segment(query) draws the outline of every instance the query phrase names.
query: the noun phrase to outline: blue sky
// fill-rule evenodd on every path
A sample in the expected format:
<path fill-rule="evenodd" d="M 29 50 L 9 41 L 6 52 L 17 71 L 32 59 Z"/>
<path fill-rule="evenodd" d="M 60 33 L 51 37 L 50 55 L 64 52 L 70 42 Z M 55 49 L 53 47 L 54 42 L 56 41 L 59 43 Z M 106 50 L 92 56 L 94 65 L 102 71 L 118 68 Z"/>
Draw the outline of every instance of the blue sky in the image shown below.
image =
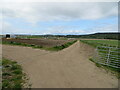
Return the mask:
<path fill-rule="evenodd" d="M 117 8 L 117 3 L 113 2 L 109 2 L 105 3 L 104 2 L 100 3 L 101 2 L 94 3 L 96 2 L 88 3 L 89 2 L 85 3 L 78 2 L 80 3 L 25 3 L 9 4 L 9 3 L 4 6 L 3 13 L 2 12 L 3 16 L 2 22 L 3 24 L 2 30 L 3 29 L 2 33 L 5 34 L 9 33 L 12 34 L 58 34 L 62 35 L 71 34 L 77 34 L 75 35 L 82 34 L 87 34 L 101 32 L 117 32 L 118 30 L 118 23 Z"/>

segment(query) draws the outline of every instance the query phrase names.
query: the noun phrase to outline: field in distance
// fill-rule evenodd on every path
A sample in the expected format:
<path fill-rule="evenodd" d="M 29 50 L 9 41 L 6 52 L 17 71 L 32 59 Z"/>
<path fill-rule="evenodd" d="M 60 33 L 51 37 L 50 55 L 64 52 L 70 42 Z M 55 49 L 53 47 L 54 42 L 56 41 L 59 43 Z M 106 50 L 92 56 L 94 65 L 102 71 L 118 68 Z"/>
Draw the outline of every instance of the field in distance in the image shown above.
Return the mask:
<path fill-rule="evenodd" d="M 38 48 L 46 50 L 54 51 L 58 51 L 68 47 L 77 41 L 76 39 L 59 40 L 58 38 L 58 40 L 50 39 L 43 38 L 41 39 L 22 39 L 8 38 L 10 39 L 3 38 L 2 40 L 2 44 L 17 45 L 30 47 L 34 48 Z"/>
<path fill-rule="evenodd" d="M 59 40 L 45 39 L 2 39 L 3 42 L 10 42 L 23 43 L 33 45 L 37 45 L 46 47 L 50 47 L 59 46 L 65 44 L 65 43 L 73 41 L 74 40 Z"/>
<path fill-rule="evenodd" d="M 94 39 L 84 39 L 86 40 L 82 39 L 81 41 L 96 47 L 97 46 L 101 46 L 106 45 L 107 46 L 111 46 L 120 47 L 118 45 L 120 42 L 119 40 L 114 40 L 102 39 L 103 40 L 99 39 L 101 40 L 97 39 L 98 40 Z"/>

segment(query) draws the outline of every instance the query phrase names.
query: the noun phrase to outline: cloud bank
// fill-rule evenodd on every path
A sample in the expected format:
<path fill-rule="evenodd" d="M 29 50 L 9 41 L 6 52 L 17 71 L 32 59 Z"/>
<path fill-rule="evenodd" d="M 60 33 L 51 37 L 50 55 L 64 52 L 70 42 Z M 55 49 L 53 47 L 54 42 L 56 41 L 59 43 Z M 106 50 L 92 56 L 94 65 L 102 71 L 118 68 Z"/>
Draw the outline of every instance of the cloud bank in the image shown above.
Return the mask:
<path fill-rule="evenodd" d="M 2 8 L 2 12 L 0 14 L 4 15 L 3 16 L 4 28 L 4 32 L 7 32 L 8 27 L 11 30 L 18 30 L 20 33 L 20 29 L 14 28 L 13 27 L 15 26 L 11 25 L 13 23 L 8 22 L 7 19 L 11 18 L 16 19 L 18 18 L 24 20 L 26 22 L 31 23 L 32 26 L 37 25 L 37 23 L 42 22 L 62 21 L 64 22 L 68 21 L 81 20 L 96 20 L 108 18 L 115 17 L 117 17 L 118 13 L 118 9 L 117 11 L 118 6 L 116 2 L 58 2 L 42 2 L 34 3 L 36 2 L 31 3 L 23 2 L 19 3 L 13 2 L 15 3 L 6 3 L 8 2 L 4 3 L 0 6 Z M 85 32 L 85 31 L 81 29 L 79 30 L 71 30 L 67 31 L 57 30 L 61 33 L 81 33 Z M 57 33 L 54 28 L 50 28 L 55 30 L 48 30 L 49 33 Z M 0 23 L 2 23 L 1 21 Z M 45 31 L 44 33 L 46 33 Z"/>
<path fill-rule="evenodd" d="M 34 23 L 41 21 L 47 21 L 60 20 L 67 21 L 71 20 L 86 19 L 90 20 L 99 19 L 112 16 L 117 16 L 118 11 L 117 10 L 117 3 L 95 3 L 97 2 L 91 3 L 75 3 L 77 2 L 69 3 L 51 3 L 45 3 L 41 2 L 43 3 L 7 3 L 2 7 L 4 8 L 2 13 L 5 18 L 11 17 L 9 18 L 20 18 L 24 19 L 29 22 Z"/>

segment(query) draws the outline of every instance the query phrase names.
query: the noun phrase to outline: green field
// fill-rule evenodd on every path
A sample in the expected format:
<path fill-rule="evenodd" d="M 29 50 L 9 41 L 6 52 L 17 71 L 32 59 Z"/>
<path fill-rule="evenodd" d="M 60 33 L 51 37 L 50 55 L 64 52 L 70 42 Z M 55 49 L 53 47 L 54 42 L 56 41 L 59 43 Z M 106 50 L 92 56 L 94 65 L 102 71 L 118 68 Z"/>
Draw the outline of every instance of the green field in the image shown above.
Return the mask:
<path fill-rule="evenodd" d="M 86 43 L 95 47 L 98 46 L 104 46 L 102 45 L 107 46 L 114 46 L 112 47 L 116 46 L 114 47 L 119 47 L 118 44 L 119 46 L 120 42 L 119 40 L 80 40 L 85 43 Z"/>

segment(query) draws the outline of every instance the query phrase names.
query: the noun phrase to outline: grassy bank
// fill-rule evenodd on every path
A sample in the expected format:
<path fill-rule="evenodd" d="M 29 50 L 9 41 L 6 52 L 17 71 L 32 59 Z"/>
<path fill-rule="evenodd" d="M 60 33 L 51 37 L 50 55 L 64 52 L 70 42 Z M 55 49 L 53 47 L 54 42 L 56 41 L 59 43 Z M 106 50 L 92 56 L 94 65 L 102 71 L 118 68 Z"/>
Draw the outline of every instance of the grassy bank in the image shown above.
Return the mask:
<path fill-rule="evenodd" d="M 97 67 L 105 69 L 107 72 L 111 72 L 113 74 L 119 79 L 120 79 L 120 69 L 113 68 L 105 65 L 101 65 L 101 64 L 95 62 L 93 58 L 88 59 L 93 62 L 94 62 Z"/>
<path fill-rule="evenodd" d="M 48 48 L 48 50 L 57 51 L 61 50 L 68 47 L 76 42 L 77 40 L 73 41 L 72 41 L 60 46 L 56 46 L 51 48 Z"/>
<path fill-rule="evenodd" d="M 61 50 L 68 47 L 77 41 L 78 40 L 73 40 L 75 41 L 68 42 L 64 44 L 59 46 L 49 47 L 45 47 L 40 45 L 36 45 L 28 44 L 24 43 L 12 42 L 3 41 L 2 44 L 12 45 L 16 45 L 29 47 L 43 49 L 44 50 L 57 51 Z"/>
<path fill-rule="evenodd" d="M 21 66 L 16 63 L 18 62 L 13 61 L 3 58 L 2 61 L 2 88 L 24 88 L 27 80 L 26 74 L 23 72 Z"/>

